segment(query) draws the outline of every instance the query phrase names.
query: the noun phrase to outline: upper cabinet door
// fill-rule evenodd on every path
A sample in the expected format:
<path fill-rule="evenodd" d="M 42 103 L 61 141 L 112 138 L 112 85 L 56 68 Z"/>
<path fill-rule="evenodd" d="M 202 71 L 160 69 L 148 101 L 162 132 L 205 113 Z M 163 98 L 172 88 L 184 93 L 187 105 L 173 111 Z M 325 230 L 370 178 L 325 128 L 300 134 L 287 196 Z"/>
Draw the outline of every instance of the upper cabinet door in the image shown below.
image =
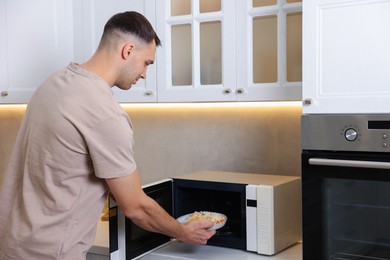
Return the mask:
<path fill-rule="evenodd" d="M 235 2 L 231 0 L 156 0 L 157 10 L 156 14 L 157 22 L 157 32 L 162 42 L 162 47 L 158 49 L 157 69 L 158 89 L 159 93 L 158 100 L 162 102 L 169 101 L 229 101 L 236 100 L 235 92 L 236 88 L 236 76 L 235 69 L 236 59 L 235 36 Z"/>
<path fill-rule="evenodd" d="M 91 57 L 97 48 L 101 38 L 105 24 L 114 14 L 127 11 L 136 11 L 143 14 L 150 22 L 155 29 L 155 21 L 156 5 L 155 0 L 132 1 L 126 0 L 117 0 L 113 1 L 99 0 L 82 0 L 74 2 L 74 6 L 75 23 L 80 26 L 75 26 L 75 50 L 76 60 L 82 63 Z M 125 91 L 115 87 L 113 89 L 116 100 L 120 102 L 157 102 L 156 65 L 148 66 L 146 80 L 140 79 L 136 85 L 133 85 L 130 91 Z"/>
<path fill-rule="evenodd" d="M 304 2 L 303 8 L 304 18 L 304 61 L 303 112 L 308 114 L 315 113 L 390 113 L 390 47 L 390 1 L 386 0 L 309 0 Z"/>
<path fill-rule="evenodd" d="M 266 100 L 301 100 L 302 76 L 302 0 L 236 0 L 236 9 L 237 73 L 237 100 L 249 101 Z"/>
<path fill-rule="evenodd" d="M 158 65 L 159 101 L 228 101 L 301 100 L 302 64 L 302 25 L 302 0 L 166 0 L 157 1 L 157 30 L 162 39 L 163 46 L 159 51 Z"/>
<path fill-rule="evenodd" d="M 35 89 L 54 71 L 66 66 L 73 58 L 73 31 L 72 2 L 67 0 L 37 0 L 33 1 L 17 0 L 5 0 L 0 2 L 0 103 L 27 103 Z"/>

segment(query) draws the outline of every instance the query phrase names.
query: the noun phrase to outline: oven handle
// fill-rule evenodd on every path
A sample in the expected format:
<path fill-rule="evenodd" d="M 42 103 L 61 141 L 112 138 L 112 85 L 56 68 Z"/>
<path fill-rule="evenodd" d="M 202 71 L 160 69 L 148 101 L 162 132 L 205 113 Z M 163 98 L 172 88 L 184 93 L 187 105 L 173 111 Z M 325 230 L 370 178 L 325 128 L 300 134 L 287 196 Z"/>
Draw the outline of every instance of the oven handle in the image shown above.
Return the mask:
<path fill-rule="evenodd" d="M 309 160 L 309 164 L 312 165 L 332 166 L 343 167 L 350 167 L 365 168 L 386 169 L 390 169 L 390 162 L 365 161 L 347 160 L 330 159 L 314 158 L 310 158 Z"/>

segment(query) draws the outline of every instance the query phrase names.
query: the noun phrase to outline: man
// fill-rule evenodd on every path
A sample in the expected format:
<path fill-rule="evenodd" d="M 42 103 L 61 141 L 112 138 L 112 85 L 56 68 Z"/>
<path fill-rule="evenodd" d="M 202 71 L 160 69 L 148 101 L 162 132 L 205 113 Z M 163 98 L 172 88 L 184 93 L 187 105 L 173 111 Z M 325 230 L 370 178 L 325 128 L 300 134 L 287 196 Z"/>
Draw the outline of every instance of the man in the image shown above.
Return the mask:
<path fill-rule="evenodd" d="M 80 65 L 74 63 L 50 76 L 36 91 L 30 101 L 18 135 L 0 193 L 0 259 L 29 259 L 62 259 L 71 260 L 84 259 L 94 239 L 97 221 L 102 210 L 109 190 L 127 217 L 140 226 L 148 230 L 165 234 L 190 244 L 199 245 L 204 244 L 216 232 L 210 229 L 212 222 L 201 222 L 182 225 L 170 216 L 153 200 L 146 196 L 141 187 L 140 179 L 133 156 L 133 139 L 132 124 L 128 116 L 114 99 L 111 87 L 116 86 L 126 91 L 141 78 L 145 78 L 147 66 L 154 63 L 156 46 L 160 45 L 160 41 L 150 24 L 143 16 L 135 12 L 125 12 L 113 16 L 106 24 L 100 44 L 91 59 Z"/>

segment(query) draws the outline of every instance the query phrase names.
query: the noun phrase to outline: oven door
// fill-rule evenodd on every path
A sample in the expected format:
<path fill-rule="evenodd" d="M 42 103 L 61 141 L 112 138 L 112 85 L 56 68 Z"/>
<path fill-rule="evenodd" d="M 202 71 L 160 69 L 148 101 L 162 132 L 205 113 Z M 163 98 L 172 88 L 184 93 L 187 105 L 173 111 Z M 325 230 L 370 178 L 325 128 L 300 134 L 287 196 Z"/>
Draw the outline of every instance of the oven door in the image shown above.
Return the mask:
<path fill-rule="evenodd" d="M 303 222 L 303 260 L 322 259 L 390 259 L 390 153 L 334 152 L 303 151 L 302 156 L 302 192 Z"/>

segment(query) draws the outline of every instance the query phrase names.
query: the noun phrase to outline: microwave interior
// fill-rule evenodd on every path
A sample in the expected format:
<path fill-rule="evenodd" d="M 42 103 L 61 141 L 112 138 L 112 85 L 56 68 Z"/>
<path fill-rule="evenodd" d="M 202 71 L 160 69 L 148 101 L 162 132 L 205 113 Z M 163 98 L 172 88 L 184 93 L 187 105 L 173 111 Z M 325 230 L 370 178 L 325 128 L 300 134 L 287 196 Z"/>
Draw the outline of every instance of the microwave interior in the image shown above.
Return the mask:
<path fill-rule="evenodd" d="M 223 228 L 217 230 L 215 235 L 208 241 L 208 245 L 213 245 L 241 249 L 246 249 L 246 197 L 245 192 L 246 184 L 241 184 L 217 182 L 204 181 L 181 179 L 174 179 L 173 183 L 174 195 L 173 204 L 174 202 L 174 216 L 175 218 L 197 211 L 208 211 L 221 213 L 227 215 L 227 221 Z"/>

